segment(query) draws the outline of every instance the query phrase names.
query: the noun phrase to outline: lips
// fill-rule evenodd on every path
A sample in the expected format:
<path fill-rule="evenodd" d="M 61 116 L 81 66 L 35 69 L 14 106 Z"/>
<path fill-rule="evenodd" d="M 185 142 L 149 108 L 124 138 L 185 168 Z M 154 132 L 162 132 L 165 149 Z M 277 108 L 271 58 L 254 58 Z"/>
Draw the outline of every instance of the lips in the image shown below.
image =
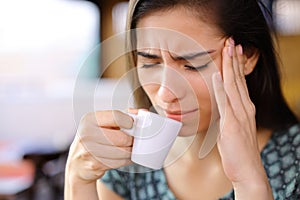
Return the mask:
<path fill-rule="evenodd" d="M 172 111 L 164 110 L 164 112 L 167 118 L 169 118 L 173 119 L 177 121 L 181 121 L 190 114 L 195 112 L 199 109 L 192 109 L 194 110 L 182 111 Z"/>

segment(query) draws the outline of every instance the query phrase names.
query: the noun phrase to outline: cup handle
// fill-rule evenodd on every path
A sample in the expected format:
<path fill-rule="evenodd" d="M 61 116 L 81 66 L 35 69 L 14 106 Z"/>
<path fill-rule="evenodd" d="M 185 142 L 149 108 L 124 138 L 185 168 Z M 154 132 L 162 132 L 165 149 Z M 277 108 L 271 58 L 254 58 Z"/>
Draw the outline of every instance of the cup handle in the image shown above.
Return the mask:
<path fill-rule="evenodd" d="M 137 122 L 137 115 L 130 113 L 125 113 L 132 117 L 134 121 L 132 127 L 133 128 L 128 129 L 124 128 L 120 128 L 120 130 L 131 136 L 134 136 L 134 133 Z"/>

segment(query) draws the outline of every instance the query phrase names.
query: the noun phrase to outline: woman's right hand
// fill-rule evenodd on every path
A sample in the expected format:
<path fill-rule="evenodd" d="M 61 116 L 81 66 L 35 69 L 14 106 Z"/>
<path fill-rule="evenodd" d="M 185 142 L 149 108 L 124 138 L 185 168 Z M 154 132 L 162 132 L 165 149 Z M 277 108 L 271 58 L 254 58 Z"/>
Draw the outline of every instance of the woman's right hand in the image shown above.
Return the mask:
<path fill-rule="evenodd" d="M 131 128 L 134 120 L 128 115 L 120 111 L 99 111 L 87 114 L 81 119 L 76 136 L 70 148 L 69 154 L 66 167 L 66 177 L 68 182 L 77 185 L 95 183 L 97 179 L 101 178 L 107 169 L 117 168 L 131 164 L 131 159 L 130 161 L 133 140 L 132 136 L 127 135 L 119 129 L 122 128 Z"/>

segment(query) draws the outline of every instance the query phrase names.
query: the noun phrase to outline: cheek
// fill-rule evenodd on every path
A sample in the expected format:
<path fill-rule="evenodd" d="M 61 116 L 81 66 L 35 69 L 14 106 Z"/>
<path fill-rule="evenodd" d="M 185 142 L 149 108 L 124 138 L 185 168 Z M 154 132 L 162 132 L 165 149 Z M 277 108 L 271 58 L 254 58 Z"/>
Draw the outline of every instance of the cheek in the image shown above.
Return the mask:
<path fill-rule="evenodd" d="M 191 80 L 191 85 L 193 85 L 193 89 L 195 94 L 196 94 L 199 108 L 199 118 L 197 132 L 204 132 L 208 129 L 210 122 L 211 124 L 212 108 L 214 100 L 214 96 L 211 89 L 212 87 L 212 83 L 210 78 L 208 78 L 209 76 L 204 77 L 196 77 L 192 79 Z"/>
<path fill-rule="evenodd" d="M 205 80 L 202 78 L 197 78 L 197 80 L 193 80 L 191 83 L 191 84 L 193 87 L 194 92 L 196 95 L 198 102 L 199 108 L 200 106 L 200 111 L 206 111 L 206 112 L 210 110 L 211 100 L 211 96 L 208 87 L 209 87 L 208 85 L 209 83 Z"/>
<path fill-rule="evenodd" d="M 153 100 L 159 89 L 159 85 L 157 84 L 146 84 L 142 86 L 142 87 L 146 93 L 149 98 L 150 98 L 151 102 L 153 102 Z"/>
<path fill-rule="evenodd" d="M 217 68 L 221 73 L 222 71 L 222 55 L 220 52 L 220 54 L 214 61 L 214 63 Z"/>
<path fill-rule="evenodd" d="M 184 88 L 189 88 L 187 92 L 186 93 L 187 95 L 183 98 L 194 98 L 193 102 L 195 103 L 195 98 L 197 98 L 198 105 L 203 109 L 208 110 L 206 109 L 210 108 L 211 102 L 211 98 L 209 88 L 208 90 L 209 84 L 209 80 L 206 80 L 198 74 L 199 75 L 189 75 L 185 76 L 185 79 L 189 85 L 189 86 Z M 159 90 L 160 86 L 160 84 L 149 83 L 147 84 L 143 84 L 143 88 L 147 95 L 153 103 L 153 101 Z"/>

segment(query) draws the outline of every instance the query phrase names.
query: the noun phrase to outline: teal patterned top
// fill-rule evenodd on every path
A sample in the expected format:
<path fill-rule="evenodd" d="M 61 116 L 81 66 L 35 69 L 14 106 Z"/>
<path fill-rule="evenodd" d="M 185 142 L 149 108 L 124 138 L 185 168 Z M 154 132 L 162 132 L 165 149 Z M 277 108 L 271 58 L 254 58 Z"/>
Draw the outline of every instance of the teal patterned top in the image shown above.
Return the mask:
<path fill-rule="evenodd" d="M 300 124 L 291 127 L 285 131 L 274 132 L 261 153 L 261 157 L 272 189 L 275 200 L 282 200 L 286 199 L 291 200 L 300 200 L 300 175 L 299 177 L 300 169 Z M 125 199 L 132 200 L 172 200 L 177 198 L 168 187 L 165 175 L 163 170 L 150 171 L 145 173 L 132 173 L 114 169 L 114 170 L 107 171 L 101 180 L 106 184 L 106 186 Z M 233 190 L 219 200 L 234 200 L 234 191 Z M 133 171 L 137 170 L 138 166 L 131 166 L 127 169 Z"/>

